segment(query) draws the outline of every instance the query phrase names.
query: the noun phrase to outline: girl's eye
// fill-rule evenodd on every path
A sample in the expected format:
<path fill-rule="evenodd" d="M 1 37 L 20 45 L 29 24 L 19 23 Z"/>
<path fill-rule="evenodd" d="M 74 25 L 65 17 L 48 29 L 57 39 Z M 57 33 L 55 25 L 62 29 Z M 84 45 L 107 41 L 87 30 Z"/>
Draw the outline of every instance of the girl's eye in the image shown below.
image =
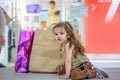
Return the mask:
<path fill-rule="evenodd" d="M 58 35 L 56 32 L 55 35 Z"/>

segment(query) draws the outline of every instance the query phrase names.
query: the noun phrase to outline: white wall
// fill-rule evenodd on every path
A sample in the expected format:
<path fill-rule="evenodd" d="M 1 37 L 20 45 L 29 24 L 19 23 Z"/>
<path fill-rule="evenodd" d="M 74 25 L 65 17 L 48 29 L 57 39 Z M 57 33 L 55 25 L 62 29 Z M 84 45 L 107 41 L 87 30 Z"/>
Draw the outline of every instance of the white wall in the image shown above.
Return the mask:
<path fill-rule="evenodd" d="M 6 41 L 6 43 L 4 47 L 2 49 L 0 55 L 0 63 L 4 64 L 6 67 L 8 63 L 8 37 L 7 39 L 8 33 L 8 27 L 6 27 L 5 37 Z"/>

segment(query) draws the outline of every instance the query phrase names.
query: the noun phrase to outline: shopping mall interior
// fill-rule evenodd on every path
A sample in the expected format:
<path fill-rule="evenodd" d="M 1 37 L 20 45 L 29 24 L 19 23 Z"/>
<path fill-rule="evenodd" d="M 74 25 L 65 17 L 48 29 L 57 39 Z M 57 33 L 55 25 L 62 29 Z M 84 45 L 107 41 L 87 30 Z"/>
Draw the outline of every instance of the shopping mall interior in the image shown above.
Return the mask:
<path fill-rule="evenodd" d="M 59 21 L 66 21 L 70 22 L 70 23 L 80 36 L 80 42 L 84 45 L 86 52 L 86 54 L 94 66 L 104 70 L 108 73 L 109 77 L 108 79 L 103 79 L 106 80 L 119 80 L 120 68 L 120 36 L 119 38 L 120 30 L 120 0 L 54 0 L 55 2 L 55 6 L 58 11 L 60 19 Z M 60 80 L 56 74 L 50 73 L 45 70 L 45 73 L 44 70 L 40 72 L 41 69 L 37 71 L 34 73 L 32 73 L 32 71 L 28 73 L 22 73 L 22 71 L 19 75 L 19 72 L 15 71 L 17 63 L 18 56 L 20 45 L 19 47 L 22 31 L 29 31 L 34 32 L 33 45 L 31 49 L 31 55 L 33 54 L 32 52 L 38 53 L 41 52 L 36 46 L 41 47 L 36 44 L 38 43 L 39 45 L 40 41 L 34 38 L 39 39 L 35 36 L 37 35 L 39 37 L 40 35 L 44 33 L 37 33 L 40 32 L 45 32 L 43 31 L 49 29 L 47 24 L 48 20 L 48 18 L 49 2 L 52 0 L 0 0 L 0 5 L 7 14 L 11 20 L 6 26 L 5 33 L 5 44 L 2 48 L 0 55 L 0 63 L 6 66 L 5 68 L 0 68 L 0 80 L 49 80 L 47 79 L 54 80 Z M 37 66 L 37 64 L 41 63 L 45 63 L 41 61 L 37 61 L 36 63 L 32 64 L 33 65 Z M 45 44 L 41 49 L 48 48 Z M 43 35 L 49 37 L 49 33 L 45 35 Z M 24 63 L 20 63 L 21 65 L 23 64 L 24 66 Z M 87 80 L 91 80 L 93 79 L 85 79 Z M 29 35 L 25 37 L 22 38 L 25 38 L 29 36 Z M 36 67 L 29 67 L 31 68 L 35 68 Z M 41 60 L 39 59 L 34 59 L 37 60 Z M 93 80 L 98 80 L 99 79 L 95 79 Z M 39 42 L 34 42 L 37 41 Z M 67 79 L 70 80 L 72 79 Z M 31 66 L 31 62 L 30 65 Z"/>

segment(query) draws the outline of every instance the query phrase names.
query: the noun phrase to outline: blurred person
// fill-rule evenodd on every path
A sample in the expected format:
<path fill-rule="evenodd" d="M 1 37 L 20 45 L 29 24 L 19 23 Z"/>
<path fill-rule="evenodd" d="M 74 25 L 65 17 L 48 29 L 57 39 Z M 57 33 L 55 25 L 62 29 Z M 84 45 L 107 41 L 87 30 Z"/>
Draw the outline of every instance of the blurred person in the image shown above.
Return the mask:
<path fill-rule="evenodd" d="M 4 34 L 5 32 L 6 20 L 2 7 L 0 5 L 0 54 L 1 52 L 2 47 L 5 45 L 5 38 Z M 4 65 L 0 63 L 0 67 L 6 67 Z"/>
<path fill-rule="evenodd" d="M 41 30 L 42 29 L 46 28 L 46 21 L 41 21 L 40 26 Z"/>
<path fill-rule="evenodd" d="M 56 23 L 58 23 L 60 20 L 60 12 L 56 9 L 55 5 L 55 1 L 50 1 L 49 3 L 49 7 L 50 7 L 47 13 L 47 23 L 46 24 L 47 28 L 50 28 L 51 30 L 51 24 Z"/>

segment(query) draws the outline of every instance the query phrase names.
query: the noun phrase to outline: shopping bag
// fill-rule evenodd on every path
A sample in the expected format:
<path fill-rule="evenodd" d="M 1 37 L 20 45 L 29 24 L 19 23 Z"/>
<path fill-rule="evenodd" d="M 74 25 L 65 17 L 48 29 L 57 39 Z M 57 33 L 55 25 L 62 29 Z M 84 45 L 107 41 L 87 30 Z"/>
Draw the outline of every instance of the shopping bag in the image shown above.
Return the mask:
<path fill-rule="evenodd" d="M 12 20 L 4 10 L 4 14 L 6 19 L 6 25 L 10 25 L 9 24 Z"/>
<path fill-rule="evenodd" d="M 22 30 L 21 29 L 19 39 L 17 52 L 16 57 L 15 68 L 15 72 L 22 73 L 28 72 L 29 62 L 31 53 L 33 40 L 34 36 L 34 32 L 30 31 Z"/>
<path fill-rule="evenodd" d="M 56 72 L 56 68 L 59 63 L 60 65 L 59 51 L 60 47 L 59 46 L 55 40 L 54 36 L 51 30 L 45 30 L 37 29 L 35 33 L 35 35 L 32 49 L 30 61 L 29 67 L 29 71 L 34 72 Z"/>
<path fill-rule="evenodd" d="M 13 20 L 9 17 L 11 16 L 8 16 L 7 12 L 2 8 L 4 14 L 6 19 L 6 25 L 10 25 L 8 24 Z"/>

